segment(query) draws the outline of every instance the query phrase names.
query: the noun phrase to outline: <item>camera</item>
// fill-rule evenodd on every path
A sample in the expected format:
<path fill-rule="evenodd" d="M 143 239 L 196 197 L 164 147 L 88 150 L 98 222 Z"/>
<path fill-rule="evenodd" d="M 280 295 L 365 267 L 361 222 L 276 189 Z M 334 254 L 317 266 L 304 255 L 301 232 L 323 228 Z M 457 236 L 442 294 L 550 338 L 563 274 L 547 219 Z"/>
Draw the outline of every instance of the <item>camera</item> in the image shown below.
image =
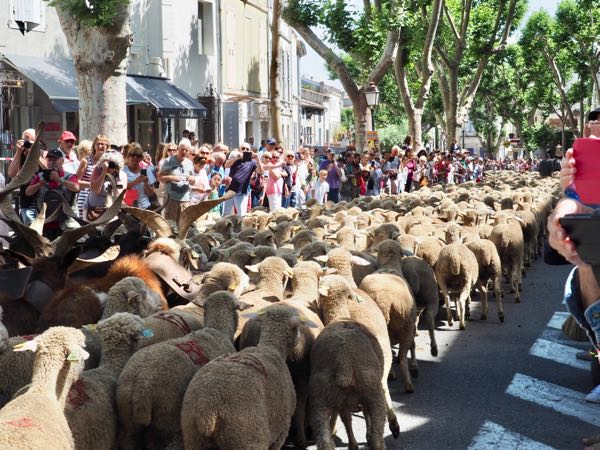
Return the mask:
<path fill-rule="evenodd" d="M 252 152 L 250 151 L 244 151 L 242 154 L 244 163 L 252 160 Z"/>
<path fill-rule="evenodd" d="M 25 149 L 29 149 L 31 148 L 33 144 L 32 142 L 28 140 L 24 140 L 23 144 L 23 148 Z"/>
<path fill-rule="evenodd" d="M 116 163 L 112 161 L 109 161 L 108 168 L 109 169 L 118 169 L 118 167 Z"/>
<path fill-rule="evenodd" d="M 42 176 L 43 178 L 46 182 L 50 182 L 50 175 L 52 171 L 53 170 L 47 169 L 42 171 Z"/>
<path fill-rule="evenodd" d="M 140 172 L 142 176 L 147 176 L 147 169 L 144 168 L 140 170 L 142 171 Z"/>

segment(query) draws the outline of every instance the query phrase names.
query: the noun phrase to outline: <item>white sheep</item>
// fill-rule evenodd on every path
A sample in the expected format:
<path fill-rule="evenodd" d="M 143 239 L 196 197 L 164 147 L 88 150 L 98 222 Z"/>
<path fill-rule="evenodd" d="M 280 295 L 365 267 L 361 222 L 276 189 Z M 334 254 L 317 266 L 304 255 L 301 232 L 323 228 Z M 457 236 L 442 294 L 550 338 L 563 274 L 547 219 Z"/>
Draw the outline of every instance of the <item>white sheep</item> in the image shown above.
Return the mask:
<path fill-rule="evenodd" d="M 147 284 L 141 279 L 137 277 L 126 277 L 116 283 L 109 291 L 104 307 L 101 319 L 105 319 L 119 312 L 126 312 L 137 315 L 141 317 L 146 317 L 162 310 L 162 302 L 159 294 L 149 288 Z"/>
<path fill-rule="evenodd" d="M 216 291 L 203 302 L 205 327 L 183 337 L 165 341 L 140 350 L 133 355 L 120 376 L 117 389 L 117 403 L 121 426 L 119 442 L 123 449 L 149 448 L 179 448 L 183 446 L 180 423 L 180 416 L 183 397 L 191 379 L 200 368 L 209 361 L 223 354 L 235 352 L 233 337 L 237 327 L 238 316 L 236 311 L 246 309 L 249 305 L 239 302 L 233 295 L 226 291 Z"/>
<path fill-rule="evenodd" d="M 64 410 L 67 394 L 72 384 L 82 371 L 87 354 L 83 348 L 85 339 L 81 331 L 67 327 L 52 327 L 41 335 L 26 343 L 16 350 L 31 350 L 36 352 L 32 381 L 28 391 L 15 398 L 0 410 L 0 448 L 14 450 L 27 450 L 43 448 L 58 449 L 75 449 L 73 437 L 65 416 Z"/>
<path fill-rule="evenodd" d="M 196 373 L 187 390 L 183 402 L 181 417 L 181 424 L 186 450 L 204 449 L 212 447 L 238 449 L 280 449 L 285 442 L 296 403 L 293 382 L 285 362 L 288 354 L 296 344 L 301 319 L 288 308 L 276 306 L 264 313 L 261 337 L 257 347 L 249 347 L 240 352 L 226 355 L 209 362 Z"/>
<path fill-rule="evenodd" d="M 127 313 L 118 313 L 98 323 L 97 327 L 102 343 L 102 357 L 99 367 L 82 373 L 69 392 L 65 412 L 77 448 L 88 449 L 105 449 L 109 450 L 115 447 L 117 434 L 117 413 L 115 401 L 116 390 L 118 377 L 134 350 L 137 340 L 143 338 L 143 330 L 144 322 L 140 317 Z"/>

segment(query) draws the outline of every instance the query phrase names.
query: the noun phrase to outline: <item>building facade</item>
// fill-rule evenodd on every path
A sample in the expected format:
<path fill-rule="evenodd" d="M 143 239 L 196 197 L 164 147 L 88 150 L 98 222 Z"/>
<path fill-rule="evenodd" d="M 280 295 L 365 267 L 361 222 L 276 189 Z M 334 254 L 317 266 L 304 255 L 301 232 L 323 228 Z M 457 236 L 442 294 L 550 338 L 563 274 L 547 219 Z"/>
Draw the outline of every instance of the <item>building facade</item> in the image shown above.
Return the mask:
<path fill-rule="evenodd" d="M 343 92 L 336 88 L 307 78 L 302 78 L 301 101 L 300 100 L 301 112 L 301 132 L 300 136 L 302 144 L 315 147 L 334 146 L 338 146 L 337 135 L 341 125 L 341 114 L 343 107 Z"/>

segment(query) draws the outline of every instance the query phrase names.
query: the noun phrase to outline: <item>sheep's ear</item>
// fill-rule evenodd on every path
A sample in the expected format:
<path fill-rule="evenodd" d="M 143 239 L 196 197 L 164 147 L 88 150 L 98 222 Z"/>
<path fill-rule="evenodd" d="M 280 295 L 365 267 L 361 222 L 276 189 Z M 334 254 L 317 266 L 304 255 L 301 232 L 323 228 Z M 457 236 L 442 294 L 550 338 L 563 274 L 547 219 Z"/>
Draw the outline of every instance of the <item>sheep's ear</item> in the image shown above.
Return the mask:
<path fill-rule="evenodd" d="M 352 255 L 350 259 L 351 263 L 355 265 L 364 266 L 369 266 L 370 264 L 370 262 L 358 256 Z"/>
<path fill-rule="evenodd" d="M 253 304 L 248 303 L 240 301 L 239 300 L 236 304 L 236 309 L 242 311 L 250 308 L 254 306 Z"/>
<path fill-rule="evenodd" d="M 258 268 L 258 264 L 254 265 L 250 265 L 252 266 L 246 265 L 245 268 L 250 272 L 257 273 L 259 272 Z"/>
<path fill-rule="evenodd" d="M 238 284 L 235 282 L 231 282 L 228 287 L 228 290 L 232 292 L 233 292 L 238 288 Z"/>
<path fill-rule="evenodd" d="M 268 225 L 268 229 L 269 228 L 272 230 L 277 230 L 277 224 L 272 222 L 271 221 Z"/>
<path fill-rule="evenodd" d="M 306 326 L 310 328 L 318 328 L 318 326 L 316 323 L 309 319 L 303 316 L 300 316 L 299 319 L 301 321 L 302 325 Z"/>
<path fill-rule="evenodd" d="M 327 296 L 329 292 L 329 287 L 327 284 L 323 284 L 323 283 L 319 285 L 318 291 L 320 295 Z"/>
<path fill-rule="evenodd" d="M 364 301 L 358 294 L 353 292 L 352 295 L 354 300 L 358 303 L 363 303 Z"/>
<path fill-rule="evenodd" d="M 286 270 L 286 276 L 289 278 L 293 278 L 294 274 L 293 269 L 292 270 L 291 268 Z"/>
<path fill-rule="evenodd" d="M 399 232 L 395 232 L 393 233 L 392 234 L 391 239 L 394 240 L 398 238 L 401 234 Z"/>
<path fill-rule="evenodd" d="M 86 324 L 88 325 L 84 325 L 81 327 L 89 331 L 95 331 L 97 328 L 97 324 Z"/>
<path fill-rule="evenodd" d="M 27 350 L 34 352 L 37 350 L 38 342 L 38 338 L 33 339 L 14 346 L 14 351 L 29 351 Z"/>
<path fill-rule="evenodd" d="M 249 256 L 253 258 L 256 257 L 256 252 L 252 250 L 252 251 L 249 252 Z"/>
<path fill-rule="evenodd" d="M 241 317 L 249 319 L 254 319 L 258 318 L 259 314 L 257 313 L 244 313 L 246 314 L 242 314 Z"/>
<path fill-rule="evenodd" d="M 140 336 L 143 338 L 150 338 L 154 336 L 154 332 L 150 329 L 144 329 L 140 331 Z"/>
<path fill-rule="evenodd" d="M 89 357 L 89 353 L 87 352 L 81 348 L 74 348 L 67 356 L 67 361 L 74 363 L 78 362 L 82 360 L 87 360 Z"/>
<path fill-rule="evenodd" d="M 126 294 L 126 299 L 128 304 L 133 305 L 131 304 L 136 304 L 140 301 L 140 297 L 141 297 L 139 292 L 133 290 L 129 290 Z"/>
<path fill-rule="evenodd" d="M 329 256 L 327 255 L 320 255 L 313 258 L 313 259 L 320 262 L 327 263 L 329 258 Z"/>

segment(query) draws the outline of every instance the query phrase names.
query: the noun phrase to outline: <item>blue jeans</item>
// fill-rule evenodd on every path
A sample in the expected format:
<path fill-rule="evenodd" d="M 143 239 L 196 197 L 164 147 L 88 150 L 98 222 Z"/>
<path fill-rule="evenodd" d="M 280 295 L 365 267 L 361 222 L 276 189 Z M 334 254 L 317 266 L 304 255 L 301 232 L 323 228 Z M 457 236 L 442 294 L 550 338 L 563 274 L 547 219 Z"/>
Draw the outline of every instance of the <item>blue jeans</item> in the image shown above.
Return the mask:
<path fill-rule="evenodd" d="M 19 212 L 19 214 L 20 218 L 24 225 L 29 226 L 36 218 L 38 214 L 38 212 L 36 208 L 21 208 Z"/>
<path fill-rule="evenodd" d="M 327 196 L 327 200 L 329 200 L 333 202 L 334 203 L 338 203 L 339 201 L 339 188 L 337 189 L 331 189 L 331 187 Z"/>

